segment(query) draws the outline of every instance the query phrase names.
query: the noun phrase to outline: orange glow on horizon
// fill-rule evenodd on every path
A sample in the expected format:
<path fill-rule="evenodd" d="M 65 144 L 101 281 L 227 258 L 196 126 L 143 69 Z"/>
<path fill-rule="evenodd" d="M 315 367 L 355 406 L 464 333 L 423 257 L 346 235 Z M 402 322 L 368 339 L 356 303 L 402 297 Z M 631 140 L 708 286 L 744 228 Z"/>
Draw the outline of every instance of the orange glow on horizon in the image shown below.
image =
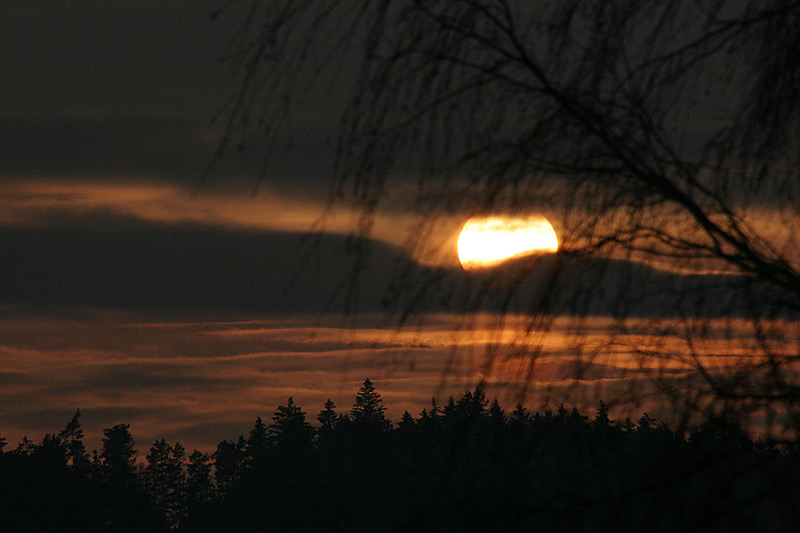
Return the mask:
<path fill-rule="evenodd" d="M 474 217 L 467 221 L 461 231 L 458 241 L 458 254 L 462 267 L 466 270 L 470 270 L 495 266 L 510 259 L 524 256 L 535 253 L 551 253 L 558 250 L 558 239 L 552 226 L 546 218 L 539 216 L 527 217 L 488 217 L 484 218 Z"/>

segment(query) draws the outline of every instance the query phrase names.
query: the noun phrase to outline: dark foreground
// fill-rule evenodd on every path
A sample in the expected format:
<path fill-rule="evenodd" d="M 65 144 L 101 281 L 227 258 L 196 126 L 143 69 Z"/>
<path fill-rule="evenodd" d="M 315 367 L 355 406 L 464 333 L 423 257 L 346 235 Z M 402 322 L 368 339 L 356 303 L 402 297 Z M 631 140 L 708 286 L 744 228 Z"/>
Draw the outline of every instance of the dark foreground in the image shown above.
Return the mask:
<path fill-rule="evenodd" d="M 367 379 L 348 414 L 338 414 L 330 400 L 317 417 L 318 427 L 312 427 L 292 400 L 277 408 L 270 425 L 258 419 L 247 438 L 220 442 L 214 454 L 187 453 L 179 443 L 154 442 L 141 465 L 126 423 L 104 430 L 103 449 L 88 455 L 83 445 L 79 411 L 62 432 L 46 435 L 39 444 L 25 440 L 14 449 L 0 454 L 0 520 L 3 531 L 531 531 L 678 531 L 796 530 L 800 522 L 800 456 L 795 448 L 752 441 L 735 423 L 720 419 L 708 420 L 685 436 L 644 415 L 637 421 L 611 422 L 602 402 L 592 418 L 573 410 L 530 414 L 521 406 L 506 414 L 496 401 L 490 405 L 480 387 L 443 407 L 433 405 L 415 418 L 406 413 L 397 426 L 388 421 L 379 395 Z"/>

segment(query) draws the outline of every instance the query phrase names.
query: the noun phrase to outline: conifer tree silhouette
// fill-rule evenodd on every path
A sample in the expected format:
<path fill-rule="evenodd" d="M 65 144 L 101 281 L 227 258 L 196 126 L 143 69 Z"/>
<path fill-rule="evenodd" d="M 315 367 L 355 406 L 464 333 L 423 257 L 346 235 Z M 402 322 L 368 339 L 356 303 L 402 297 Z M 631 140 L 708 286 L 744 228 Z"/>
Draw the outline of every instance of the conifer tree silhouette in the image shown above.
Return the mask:
<path fill-rule="evenodd" d="M 35 446 L 34 442 L 29 439 L 25 434 L 22 439 L 12 453 L 18 455 L 26 456 L 31 454 Z"/>
<path fill-rule="evenodd" d="M 494 425 L 501 426 L 505 423 L 506 419 L 505 413 L 496 396 L 492 402 L 488 410 L 488 416 Z"/>
<path fill-rule="evenodd" d="M 292 397 L 289 397 L 286 406 L 278 406 L 272 418 L 273 422 L 268 428 L 268 437 L 274 448 L 281 452 L 306 453 L 311 447 L 314 430 L 306 420 L 306 414 L 300 407 L 295 405 Z"/>
<path fill-rule="evenodd" d="M 485 392 L 482 385 L 478 385 L 474 391 L 465 391 L 464 395 L 455 403 L 453 415 L 464 421 L 476 421 L 487 415 L 486 409 L 489 403 L 485 396 Z"/>
<path fill-rule="evenodd" d="M 325 441 L 334 430 L 341 417 L 335 411 L 336 406 L 332 400 L 328 397 L 322 409 L 316 418 L 320 425 L 317 431 L 320 441 Z"/>
<path fill-rule="evenodd" d="M 56 434 L 47 433 L 43 438 L 40 444 L 34 446 L 31 454 L 42 467 L 50 469 L 65 469 L 67 465 L 67 447 L 63 440 Z"/>
<path fill-rule="evenodd" d="M 499 400 L 486 407 L 485 395 L 479 388 L 454 401 L 443 424 L 435 404 L 416 418 L 406 411 L 396 431 L 374 432 L 356 424 L 335 427 L 333 447 L 307 447 L 307 454 L 281 455 L 282 439 L 298 430 L 307 444 L 310 440 L 303 410 L 292 401 L 280 407 L 266 433 L 273 443 L 265 470 L 241 476 L 248 442 L 243 438 L 218 443 L 215 463 L 218 491 L 213 488 L 210 457 L 195 450 L 184 466 L 184 447 L 159 438 L 148 451 L 146 468 L 134 469 L 134 485 L 114 485 L 107 471 L 114 465 L 123 470 L 131 469 L 136 447 L 125 423 L 105 430 L 104 448 L 96 460 L 105 477 L 83 476 L 67 465 L 67 439 L 49 432 L 38 444 L 23 441 L 20 452 L 0 453 L 0 512 L 2 532 L 62 530 L 99 531 L 163 531 L 362 530 L 399 531 L 495 530 L 514 531 L 545 530 L 744 530 L 787 531 L 798 522 L 800 454 L 793 446 L 780 449 L 767 443 L 754 443 L 737 422 L 718 417 L 705 420 L 688 433 L 671 430 L 664 422 L 644 413 L 637 423 L 610 421 L 608 405 L 601 401 L 593 419 L 566 405 L 531 416 L 520 403 L 506 418 Z M 361 389 L 367 404 L 381 407 L 371 382 Z M 461 411 L 478 413 L 464 425 Z M 488 431 L 497 424 L 501 431 Z"/>
<path fill-rule="evenodd" d="M 240 479 L 247 462 L 247 442 L 242 435 L 236 441 L 232 440 L 224 440 L 219 443 L 213 455 L 214 477 L 218 488 L 221 494 L 226 494 L 232 485 Z"/>
<path fill-rule="evenodd" d="M 406 410 L 403 414 L 400 421 L 398 423 L 398 431 L 402 434 L 406 435 L 410 435 L 414 433 L 417 427 L 417 423 L 414 419 L 412 415 Z"/>
<path fill-rule="evenodd" d="M 270 447 L 267 427 L 262 421 L 260 415 L 256 420 L 253 427 L 250 431 L 245 450 L 246 454 L 247 466 L 252 469 L 262 468 L 266 462 Z"/>
<path fill-rule="evenodd" d="M 104 429 L 103 446 L 100 455 L 105 480 L 115 486 L 135 486 L 135 471 L 134 467 L 137 455 L 134 440 L 129 430 L 129 424 L 118 424 L 110 428 Z"/>
<path fill-rule="evenodd" d="M 163 438 L 154 442 L 146 458 L 147 462 L 144 473 L 146 487 L 154 509 L 162 515 L 171 527 L 177 527 L 182 520 L 185 501 L 185 482 L 184 460 L 185 450 L 179 442 L 172 446 Z"/>
<path fill-rule="evenodd" d="M 104 519 L 107 530 L 148 530 L 158 531 L 165 528 L 164 518 L 151 508 L 146 495 L 141 490 L 135 466 L 137 454 L 134 440 L 129 430 L 130 425 L 125 422 L 103 430 L 104 435 L 102 448 L 98 457 L 100 477 L 102 483 L 105 515 Z"/>
<path fill-rule="evenodd" d="M 521 403 L 517 403 L 514 409 L 509 416 L 508 421 L 512 427 L 524 427 L 530 424 L 532 418 L 530 414 L 527 410 Z"/>
<path fill-rule="evenodd" d="M 350 416 L 354 424 L 358 427 L 376 429 L 382 431 L 387 430 L 391 428 L 391 421 L 386 418 L 385 413 L 386 409 L 383 404 L 380 394 L 376 392 L 374 385 L 370 379 L 366 378 L 358 392 L 350 412 Z"/>
<path fill-rule="evenodd" d="M 186 497 L 184 529 L 190 531 L 199 531 L 211 510 L 215 495 L 215 488 L 213 482 L 211 456 L 194 449 L 188 460 L 186 467 Z"/>
<path fill-rule="evenodd" d="M 83 472 L 87 472 L 90 466 L 90 461 L 85 446 L 83 442 L 84 434 L 80 421 L 81 413 L 79 408 L 64 429 L 60 432 L 59 436 L 65 443 L 67 450 L 67 456 L 69 463 L 76 471 Z"/>

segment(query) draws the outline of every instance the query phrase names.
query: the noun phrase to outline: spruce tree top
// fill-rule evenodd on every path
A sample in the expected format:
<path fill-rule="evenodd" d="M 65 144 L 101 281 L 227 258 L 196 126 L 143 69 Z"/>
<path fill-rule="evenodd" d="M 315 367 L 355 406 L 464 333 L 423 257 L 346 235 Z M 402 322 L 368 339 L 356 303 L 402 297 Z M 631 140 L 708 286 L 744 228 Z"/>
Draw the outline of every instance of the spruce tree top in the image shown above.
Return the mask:
<path fill-rule="evenodd" d="M 369 378 L 367 378 L 358 392 L 353 406 L 350 413 L 353 422 L 358 425 L 371 426 L 382 429 L 390 429 L 391 423 L 385 416 L 385 408 L 379 393 L 376 392 L 373 384 Z"/>

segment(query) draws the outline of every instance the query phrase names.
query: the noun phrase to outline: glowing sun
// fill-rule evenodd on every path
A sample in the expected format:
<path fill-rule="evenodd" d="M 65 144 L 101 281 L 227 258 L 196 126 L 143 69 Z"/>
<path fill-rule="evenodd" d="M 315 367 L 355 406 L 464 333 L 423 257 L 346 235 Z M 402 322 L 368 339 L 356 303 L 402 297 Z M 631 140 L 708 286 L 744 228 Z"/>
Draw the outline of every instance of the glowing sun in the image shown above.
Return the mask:
<path fill-rule="evenodd" d="M 524 217 L 473 217 L 465 223 L 458 239 L 458 254 L 462 267 L 466 270 L 470 270 L 491 267 L 510 259 L 534 253 L 556 252 L 558 248 L 558 241 L 554 229 L 546 218 L 539 216 Z"/>

